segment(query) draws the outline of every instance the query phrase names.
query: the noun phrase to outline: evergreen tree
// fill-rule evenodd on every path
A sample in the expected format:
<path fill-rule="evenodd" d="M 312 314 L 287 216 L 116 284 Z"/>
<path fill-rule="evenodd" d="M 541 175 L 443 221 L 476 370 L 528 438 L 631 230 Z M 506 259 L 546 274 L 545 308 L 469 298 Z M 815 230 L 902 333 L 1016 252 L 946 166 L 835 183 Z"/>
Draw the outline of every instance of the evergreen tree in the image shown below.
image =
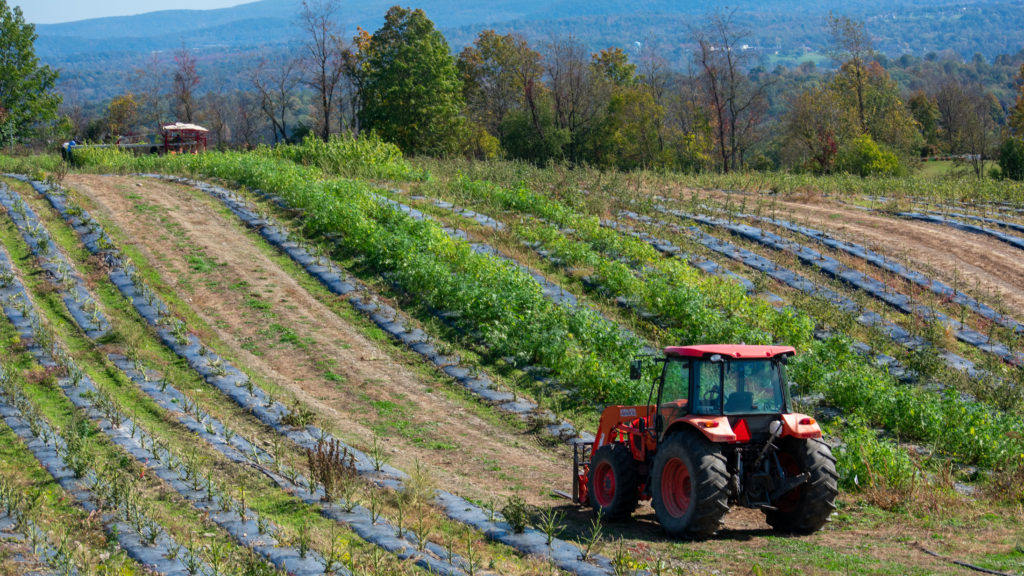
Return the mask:
<path fill-rule="evenodd" d="M 362 74 L 362 109 L 360 113 L 361 126 L 365 130 L 375 131 L 380 137 L 397 145 L 406 153 L 446 154 L 458 150 L 464 123 L 461 113 L 464 105 L 461 81 L 447 42 L 421 9 L 412 10 L 395 6 L 387 12 L 384 25 L 375 32 L 367 45 Z"/>

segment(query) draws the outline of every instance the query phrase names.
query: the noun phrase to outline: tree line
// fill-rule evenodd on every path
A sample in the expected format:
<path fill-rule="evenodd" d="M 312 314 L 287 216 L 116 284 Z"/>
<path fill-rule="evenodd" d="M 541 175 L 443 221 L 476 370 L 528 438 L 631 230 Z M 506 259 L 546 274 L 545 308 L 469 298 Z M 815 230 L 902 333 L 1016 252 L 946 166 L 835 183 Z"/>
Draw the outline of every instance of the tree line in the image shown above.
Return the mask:
<path fill-rule="evenodd" d="M 115 142 L 170 120 L 201 123 L 211 129 L 210 142 L 217 147 L 244 147 L 341 134 L 374 134 L 397 145 L 407 154 L 521 159 L 540 164 L 563 162 L 629 170 L 718 171 L 781 169 L 819 173 L 900 174 L 918 157 L 951 154 L 982 178 L 991 173 L 991 161 L 999 159 L 999 175 L 1018 178 L 1024 167 L 1024 63 L 1013 76 L 1006 73 L 1014 62 L 977 60 L 960 66 L 931 55 L 890 60 L 876 51 L 864 22 L 831 14 L 823 24 L 830 38 L 829 57 L 836 67 L 820 72 L 813 63 L 767 70 L 762 53 L 749 47 L 750 31 L 739 22 L 736 11 L 714 11 L 692 27 L 689 58 L 671 63 L 653 50 L 612 48 L 592 52 L 574 37 L 555 37 L 533 44 L 517 34 L 485 30 L 456 55 L 422 9 L 390 8 L 380 29 L 346 38 L 338 25 L 339 0 L 304 0 L 298 18 L 303 37 L 299 50 L 260 58 L 247 72 L 249 90 L 225 90 L 216 79 L 200 76 L 201 64 L 184 43 L 169 63 L 155 58 L 135 72 L 132 90 L 96 109 L 70 98 L 61 108 L 62 129 L 69 137 Z M 49 95 L 43 108 L 54 109 L 54 71 L 38 66 L 36 93 Z M 35 36 L 16 8 L 3 24 L 30 29 L 25 39 Z M 37 118 L 42 125 L 58 116 L 49 112 Z M 1003 75 L 999 83 L 984 82 L 998 71 Z M 0 127 L 15 125 L 0 116 Z"/>

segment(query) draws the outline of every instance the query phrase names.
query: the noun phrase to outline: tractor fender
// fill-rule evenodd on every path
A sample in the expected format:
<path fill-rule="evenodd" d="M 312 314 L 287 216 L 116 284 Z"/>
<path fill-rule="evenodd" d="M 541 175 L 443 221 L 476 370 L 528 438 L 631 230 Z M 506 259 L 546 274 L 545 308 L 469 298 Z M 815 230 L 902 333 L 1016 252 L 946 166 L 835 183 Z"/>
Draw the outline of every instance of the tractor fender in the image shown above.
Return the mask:
<path fill-rule="evenodd" d="M 664 437 L 673 432 L 682 428 L 690 428 L 695 429 L 705 436 L 708 440 L 714 443 L 722 443 L 735 442 L 737 437 L 726 416 L 706 416 L 690 414 L 674 420 L 667 426 Z"/>
<path fill-rule="evenodd" d="M 799 413 L 781 414 L 782 430 L 781 437 L 793 437 L 799 439 L 822 438 L 822 433 L 821 428 L 815 419 L 809 416 Z"/>

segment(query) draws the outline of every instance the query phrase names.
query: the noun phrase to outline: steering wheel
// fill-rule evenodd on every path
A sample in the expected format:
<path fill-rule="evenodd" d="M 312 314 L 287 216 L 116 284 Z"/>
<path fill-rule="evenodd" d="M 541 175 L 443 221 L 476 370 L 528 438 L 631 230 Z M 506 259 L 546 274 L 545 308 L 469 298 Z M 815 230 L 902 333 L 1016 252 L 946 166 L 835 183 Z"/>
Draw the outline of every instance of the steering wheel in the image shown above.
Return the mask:
<path fill-rule="evenodd" d="M 702 390 L 701 400 L 707 407 L 721 407 L 721 391 L 715 387 Z"/>

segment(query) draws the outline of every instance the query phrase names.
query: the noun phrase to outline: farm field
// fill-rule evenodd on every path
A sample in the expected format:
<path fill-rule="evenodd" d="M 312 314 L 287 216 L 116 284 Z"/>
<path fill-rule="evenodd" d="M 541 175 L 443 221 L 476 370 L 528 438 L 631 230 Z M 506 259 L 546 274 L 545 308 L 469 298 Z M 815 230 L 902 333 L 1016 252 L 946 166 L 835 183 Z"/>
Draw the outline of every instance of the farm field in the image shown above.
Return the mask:
<path fill-rule="evenodd" d="M 385 145 L 334 141 L 250 152 L 155 158 L 89 150 L 67 174 L 52 158 L 2 160 L 5 170 L 29 176 L 1 180 L 0 256 L 3 296 L 0 417 L 0 553 L 6 573 L 24 574 L 43 564 L 52 573 L 162 573 L 515 574 L 968 574 L 955 560 L 1001 573 L 1024 573 L 1024 426 L 1022 422 L 1024 265 L 1020 249 L 995 236 L 899 216 L 929 210 L 1013 237 L 1024 220 L 1018 189 L 966 206 L 951 194 L 848 189 L 836 182 L 767 194 L 768 185 L 726 186 L 663 177 L 400 158 Z M 823 531 L 805 536 L 775 534 L 758 511 L 734 509 L 715 538 L 699 541 L 667 540 L 647 504 L 627 523 L 594 524 L 591 513 L 551 494 L 571 487 L 571 437 L 593 431 L 603 405 L 645 401 L 650 381 L 628 381 L 628 360 L 650 348 L 711 341 L 790 344 L 799 350 L 790 370 L 800 408 L 822 420 L 839 462 L 839 508 Z M 879 255 L 909 271 L 902 276 L 778 224 L 783 222 L 820 231 Z M 730 231 L 741 224 L 776 236 L 796 254 Z M 815 263 L 806 249 L 860 274 L 858 284 Z M 873 283 L 884 286 L 885 299 L 857 287 Z M 104 478 L 113 475 L 130 488 L 115 491 Z M 522 515 L 527 530 L 519 535 L 510 522 Z"/>

